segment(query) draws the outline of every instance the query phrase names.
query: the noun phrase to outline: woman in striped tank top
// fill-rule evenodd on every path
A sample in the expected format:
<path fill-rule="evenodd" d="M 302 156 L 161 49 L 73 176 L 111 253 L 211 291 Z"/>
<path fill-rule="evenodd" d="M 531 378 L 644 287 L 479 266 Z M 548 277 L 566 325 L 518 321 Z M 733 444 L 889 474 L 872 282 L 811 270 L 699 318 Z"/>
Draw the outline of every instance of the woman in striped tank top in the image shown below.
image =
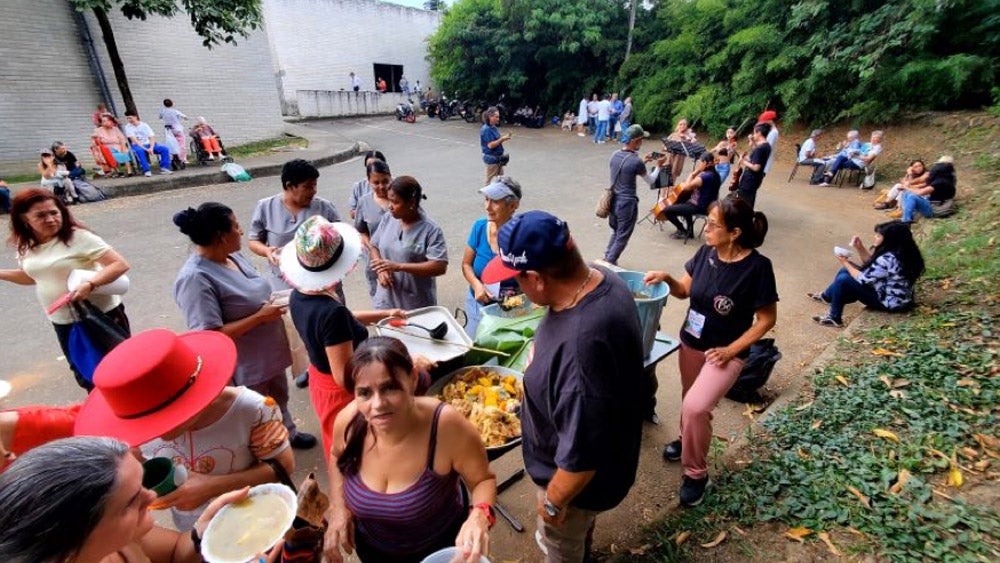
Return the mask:
<path fill-rule="evenodd" d="M 418 375 L 404 345 L 397 339 L 375 336 L 359 345 L 345 371 L 345 387 L 356 399 L 339 413 L 333 428 L 334 444 L 331 452 L 329 528 L 325 540 L 327 561 L 341 562 L 341 546 L 349 553 L 356 549 L 361 561 L 382 563 L 415 562 L 440 549 L 454 545 L 463 551 L 467 561 L 476 562 L 489 551 L 489 529 L 494 522 L 493 507 L 496 497 L 496 478 L 490 469 L 483 444 L 475 427 L 458 411 L 433 397 L 415 397 Z M 460 478 L 471 493 L 471 506 L 466 510 L 459 483 Z"/>

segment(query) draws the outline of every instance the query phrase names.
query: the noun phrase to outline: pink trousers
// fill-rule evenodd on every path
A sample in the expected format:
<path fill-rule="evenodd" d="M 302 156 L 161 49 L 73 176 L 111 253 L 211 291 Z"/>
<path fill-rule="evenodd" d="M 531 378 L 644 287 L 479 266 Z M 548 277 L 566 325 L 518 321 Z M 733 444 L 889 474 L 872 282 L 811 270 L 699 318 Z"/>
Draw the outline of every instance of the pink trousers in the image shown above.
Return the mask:
<path fill-rule="evenodd" d="M 679 353 L 679 364 L 682 386 L 682 402 L 680 422 L 682 449 L 681 460 L 685 476 L 700 480 L 708 475 L 707 457 L 712 437 L 712 411 L 738 377 L 744 364 L 743 360 L 735 358 L 726 363 L 724 367 L 718 367 L 706 362 L 704 353 L 682 344 Z"/>

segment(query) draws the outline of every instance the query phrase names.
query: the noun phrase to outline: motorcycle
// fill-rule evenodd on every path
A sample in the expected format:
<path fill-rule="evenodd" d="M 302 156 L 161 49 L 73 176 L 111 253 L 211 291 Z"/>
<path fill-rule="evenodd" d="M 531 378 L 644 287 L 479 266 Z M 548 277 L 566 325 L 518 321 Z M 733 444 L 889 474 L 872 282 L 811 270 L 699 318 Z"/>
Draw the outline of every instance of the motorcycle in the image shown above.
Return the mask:
<path fill-rule="evenodd" d="M 398 120 L 410 123 L 415 123 L 415 118 L 414 107 L 412 99 L 407 99 L 407 101 L 399 103 L 395 111 L 395 115 Z"/>
<path fill-rule="evenodd" d="M 482 112 L 481 108 L 477 111 L 479 104 L 474 103 L 470 100 L 462 103 L 459 109 L 459 113 L 464 120 L 469 123 L 472 123 L 476 121 L 478 115 Z"/>
<path fill-rule="evenodd" d="M 421 102 L 421 109 L 425 112 L 427 116 L 432 118 L 437 116 L 439 109 L 439 105 L 437 101 L 424 98 Z"/>
<path fill-rule="evenodd" d="M 458 114 L 460 102 L 456 99 L 450 99 L 442 94 L 439 110 L 438 117 L 443 121 Z"/>

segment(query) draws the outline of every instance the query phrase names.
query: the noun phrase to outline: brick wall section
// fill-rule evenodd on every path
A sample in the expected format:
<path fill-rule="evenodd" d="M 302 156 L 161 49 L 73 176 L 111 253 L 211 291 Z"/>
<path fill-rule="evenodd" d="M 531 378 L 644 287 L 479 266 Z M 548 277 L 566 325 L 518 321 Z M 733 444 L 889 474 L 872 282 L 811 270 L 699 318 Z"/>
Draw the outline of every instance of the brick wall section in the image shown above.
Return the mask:
<path fill-rule="evenodd" d="M 205 116 L 229 145 L 281 135 L 283 127 L 277 87 L 266 32 L 262 29 L 233 45 L 205 48 L 184 14 L 171 19 L 152 17 L 145 21 L 129 21 L 116 10 L 109 15 L 139 113 L 161 138 L 164 130 L 157 114 L 165 96 L 173 99 L 176 107 L 191 117 Z M 88 151 L 91 126 L 90 116 L 101 97 L 99 88 L 92 74 L 70 6 L 66 0 L 2 0 L 2 19 L 8 23 L 0 37 L 0 76 L 3 82 L 0 98 L 0 120 L 6 133 L 0 137 L 0 173 L 10 174 L 32 168 L 38 149 L 58 139 L 64 141 L 88 166 L 92 165 Z M 124 110 L 97 21 L 89 13 L 86 18 L 119 112 Z"/>
<path fill-rule="evenodd" d="M 296 90 L 351 90 L 349 72 L 354 71 L 362 80 L 362 90 L 374 90 L 374 63 L 402 65 L 404 73 L 412 85 L 418 78 L 423 86 L 429 85 L 429 66 L 426 60 L 427 47 L 426 40 L 440 25 L 440 13 L 369 0 L 264 0 L 265 22 L 281 81 L 285 114 L 296 114 Z"/>

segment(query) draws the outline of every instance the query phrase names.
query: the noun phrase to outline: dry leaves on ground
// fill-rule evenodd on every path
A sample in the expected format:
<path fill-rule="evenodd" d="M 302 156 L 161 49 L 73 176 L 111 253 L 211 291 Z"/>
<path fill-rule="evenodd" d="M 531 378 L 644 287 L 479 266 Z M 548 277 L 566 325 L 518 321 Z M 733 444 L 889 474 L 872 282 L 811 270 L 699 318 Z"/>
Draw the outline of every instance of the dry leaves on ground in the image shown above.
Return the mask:
<path fill-rule="evenodd" d="M 721 544 L 727 538 L 728 534 L 724 529 L 718 533 L 718 534 L 712 542 L 701 544 L 701 547 L 708 549 L 714 548 Z"/>

